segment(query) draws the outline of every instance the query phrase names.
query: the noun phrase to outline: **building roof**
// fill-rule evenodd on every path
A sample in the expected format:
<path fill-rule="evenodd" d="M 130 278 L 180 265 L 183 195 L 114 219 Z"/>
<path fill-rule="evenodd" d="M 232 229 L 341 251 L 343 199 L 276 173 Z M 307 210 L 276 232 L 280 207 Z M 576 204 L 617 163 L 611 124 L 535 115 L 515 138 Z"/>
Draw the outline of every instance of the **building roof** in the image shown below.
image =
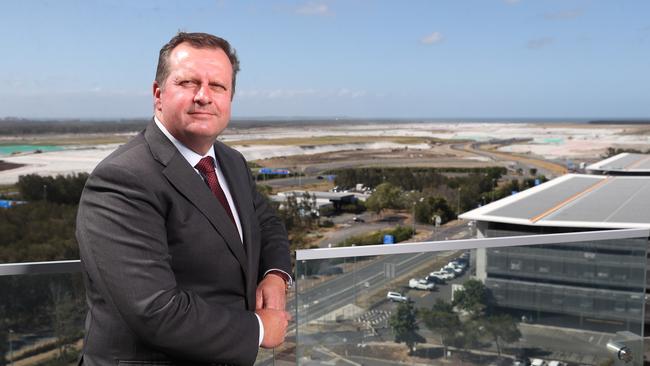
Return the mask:
<path fill-rule="evenodd" d="M 622 153 L 609 158 L 593 164 L 586 167 L 587 171 L 598 173 L 619 173 L 650 174 L 650 155 L 644 154 L 626 153 Z"/>
<path fill-rule="evenodd" d="M 650 228 L 650 176 L 620 176 L 568 174 L 553 180 L 460 215 L 461 219 L 506 223 L 533 226 L 597 228 Z"/>

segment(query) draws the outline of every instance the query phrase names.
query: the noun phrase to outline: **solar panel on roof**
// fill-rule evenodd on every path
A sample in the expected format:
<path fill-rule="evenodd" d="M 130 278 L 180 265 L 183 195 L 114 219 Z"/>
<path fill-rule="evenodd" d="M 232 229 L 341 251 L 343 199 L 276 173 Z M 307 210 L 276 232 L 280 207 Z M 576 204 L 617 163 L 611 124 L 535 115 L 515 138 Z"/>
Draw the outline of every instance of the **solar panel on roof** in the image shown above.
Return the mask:
<path fill-rule="evenodd" d="M 574 176 L 560 184 L 551 186 L 523 199 L 514 202 L 510 204 L 496 209 L 492 211 L 486 212 L 486 215 L 495 216 L 499 216 L 530 220 L 562 203 L 574 196 L 581 193 L 604 179 L 598 176 L 588 177 L 590 176 Z"/>

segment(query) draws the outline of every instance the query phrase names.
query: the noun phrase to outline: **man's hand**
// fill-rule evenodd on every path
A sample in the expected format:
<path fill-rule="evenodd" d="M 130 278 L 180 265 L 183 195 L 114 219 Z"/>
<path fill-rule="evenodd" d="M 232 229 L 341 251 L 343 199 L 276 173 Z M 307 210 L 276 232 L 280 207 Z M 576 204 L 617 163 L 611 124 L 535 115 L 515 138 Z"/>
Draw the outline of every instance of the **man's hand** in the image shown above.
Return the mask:
<path fill-rule="evenodd" d="M 259 284 L 256 290 L 256 309 L 262 309 L 285 310 L 286 300 L 286 295 L 285 290 L 286 286 L 283 278 L 278 275 L 269 272 Z"/>
<path fill-rule="evenodd" d="M 257 309 L 255 312 L 260 318 L 264 327 L 264 336 L 261 345 L 264 348 L 273 348 L 278 346 L 284 342 L 288 323 L 291 318 L 288 312 L 283 310 L 261 309 Z"/>

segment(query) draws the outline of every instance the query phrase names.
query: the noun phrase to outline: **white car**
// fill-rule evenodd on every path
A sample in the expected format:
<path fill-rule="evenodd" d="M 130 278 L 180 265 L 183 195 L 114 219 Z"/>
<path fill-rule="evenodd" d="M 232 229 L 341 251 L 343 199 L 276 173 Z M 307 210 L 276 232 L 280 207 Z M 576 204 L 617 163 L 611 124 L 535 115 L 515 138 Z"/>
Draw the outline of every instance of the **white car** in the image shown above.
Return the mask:
<path fill-rule="evenodd" d="M 460 274 L 457 274 L 454 268 L 448 267 L 443 267 L 439 270 L 441 271 L 445 271 L 451 275 L 453 277 L 451 278 L 455 278 Z"/>
<path fill-rule="evenodd" d="M 567 363 L 561 361 L 553 360 L 548 362 L 548 366 L 567 366 Z"/>
<path fill-rule="evenodd" d="M 389 291 L 386 296 L 387 299 L 394 302 L 408 302 L 409 300 L 409 298 L 408 297 L 401 294 L 401 293 Z"/>
<path fill-rule="evenodd" d="M 448 263 L 451 264 L 456 267 L 461 269 L 464 270 L 467 268 L 467 263 L 465 260 L 461 260 L 457 259 Z"/>
<path fill-rule="evenodd" d="M 417 279 L 413 278 L 409 280 L 409 287 L 413 289 L 424 290 L 432 291 L 435 287 L 435 284 L 429 282 L 424 279 Z"/>
<path fill-rule="evenodd" d="M 434 277 L 436 277 L 446 281 L 446 280 L 450 280 L 454 278 L 456 276 L 455 275 L 448 273 L 450 272 L 439 270 L 441 271 L 437 271 L 429 273 L 429 276 Z"/>
<path fill-rule="evenodd" d="M 451 263 L 449 263 L 444 267 L 442 267 L 446 269 L 448 268 L 454 271 L 455 275 L 458 276 L 462 275 L 462 274 L 464 271 L 465 270 Z"/>

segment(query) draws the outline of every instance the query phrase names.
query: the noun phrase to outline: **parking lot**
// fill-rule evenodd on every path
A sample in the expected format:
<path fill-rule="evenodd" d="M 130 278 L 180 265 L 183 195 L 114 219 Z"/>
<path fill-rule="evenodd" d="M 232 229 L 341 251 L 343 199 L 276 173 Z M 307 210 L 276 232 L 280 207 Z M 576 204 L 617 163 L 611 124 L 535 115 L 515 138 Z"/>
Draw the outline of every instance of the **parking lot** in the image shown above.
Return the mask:
<path fill-rule="evenodd" d="M 417 308 L 424 308 L 431 309 L 434 303 L 439 299 L 449 302 L 451 301 L 452 288 L 452 284 L 462 284 L 470 278 L 471 267 L 468 266 L 461 275 L 451 280 L 446 280 L 443 284 L 438 283 L 433 291 L 421 290 L 409 288 L 407 279 L 401 286 L 392 290 L 408 297 L 414 303 Z M 394 308 L 396 305 L 388 300 L 378 308 L 386 310 Z M 429 268 L 431 272 L 437 271 L 440 268 Z"/>

